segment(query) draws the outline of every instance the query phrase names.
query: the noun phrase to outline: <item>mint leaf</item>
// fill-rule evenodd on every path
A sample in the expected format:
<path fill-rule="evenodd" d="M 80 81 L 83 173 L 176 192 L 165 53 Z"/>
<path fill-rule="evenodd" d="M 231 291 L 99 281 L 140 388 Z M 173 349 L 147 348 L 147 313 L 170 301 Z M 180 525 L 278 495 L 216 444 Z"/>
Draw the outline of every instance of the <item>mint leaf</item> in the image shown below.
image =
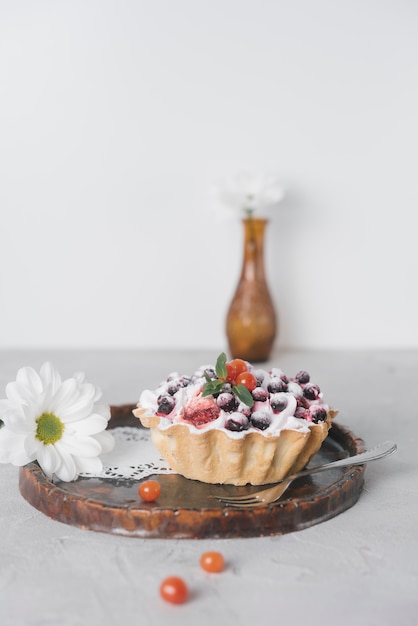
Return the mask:
<path fill-rule="evenodd" d="M 222 352 L 218 357 L 215 368 L 215 371 L 219 379 L 220 378 L 226 379 L 227 375 L 226 364 L 227 358 L 226 354 Z"/>
<path fill-rule="evenodd" d="M 220 392 L 224 385 L 224 381 L 216 379 L 215 380 L 211 380 L 204 385 L 202 393 L 202 397 L 205 397 L 209 395 L 213 395 Z"/>
<path fill-rule="evenodd" d="M 254 404 L 254 400 L 249 390 L 244 385 L 240 384 L 238 385 L 233 387 L 233 390 L 236 395 L 241 402 L 245 404 L 249 407 L 252 407 Z"/>

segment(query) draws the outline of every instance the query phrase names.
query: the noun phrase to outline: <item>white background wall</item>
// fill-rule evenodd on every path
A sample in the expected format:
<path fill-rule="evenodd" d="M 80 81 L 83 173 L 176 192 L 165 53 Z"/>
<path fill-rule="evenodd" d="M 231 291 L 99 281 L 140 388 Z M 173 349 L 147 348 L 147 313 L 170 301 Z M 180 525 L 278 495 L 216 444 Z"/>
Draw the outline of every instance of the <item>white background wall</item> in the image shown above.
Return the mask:
<path fill-rule="evenodd" d="M 271 290 L 281 317 L 280 346 L 305 348 L 418 347 L 417 246 L 418 206 L 417 164 L 418 124 L 418 2 L 407 0 L 0 0 L 0 348 L 37 347 L 224 347 L 224 317 L 237 280 L 241 262 L 241 225 L 239 220 L 219 221 L 212 210 L 211 188 L 219 179 L 245 168 L 278 173 L 287 189 L 286 199 L 270 217 L 266 260 Z"/>

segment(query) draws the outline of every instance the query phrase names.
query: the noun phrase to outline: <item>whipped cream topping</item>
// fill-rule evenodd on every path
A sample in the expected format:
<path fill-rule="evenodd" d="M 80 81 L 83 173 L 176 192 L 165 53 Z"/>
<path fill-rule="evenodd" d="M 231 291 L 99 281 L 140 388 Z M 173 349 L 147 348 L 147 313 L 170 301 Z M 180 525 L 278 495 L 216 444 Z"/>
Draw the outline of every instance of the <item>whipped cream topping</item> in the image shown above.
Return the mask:
<path fill-rule="evenodd" d="M 224 430 L 231 438 L 241 438 L 252 432 L 258 432 L 267 437 L 276 436 L 283 430 L 291 430 L 308 432 L 311 425 L 326 420 L 329 408 L 322 400 L 322 394 L 318 386 L 312 383 L 309 374 L 302 370 L 293 377 L 288 377 L 279 367 L 268 370 L 256 369 L 248 363 L 248 370 L 257 378 L 257 387 L 252 390 L 253 406 L 249 407 L 241 402 L 234 393 L 232 385 L 226 381 L 220 392 L 206 397 L 201 396 L 208 377 L 216 378 L 215 369 L 212 365 L 202 366 L 191 376 L 172 373 L 154 391 L 148 390 L 143 391 L 138 404 L 146 411 L 147 416 L 160 416 L 158 427 L 163 430 L 178 424 L 186 425 L 192 433 L 200 433 L 215 429 Z"/>

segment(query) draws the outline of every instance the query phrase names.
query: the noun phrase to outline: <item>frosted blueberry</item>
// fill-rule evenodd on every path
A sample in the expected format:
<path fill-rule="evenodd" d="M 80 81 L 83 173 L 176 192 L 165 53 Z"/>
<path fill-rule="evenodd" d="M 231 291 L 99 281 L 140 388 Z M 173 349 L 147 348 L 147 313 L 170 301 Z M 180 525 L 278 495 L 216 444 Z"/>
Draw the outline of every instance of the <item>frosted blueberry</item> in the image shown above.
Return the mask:
<path fill-rule="evenodd" d="M 315 400 L 319 398 L 320 394 L 320 389 L 317 385 L 309 383 L 307 383 L 303 389 L 303 393 L 306 398 L 310 400 Z"/>
<path fill-rule="evenodd" d="M 167 385 L 167 391 L 171 396 L 175 394 L 180 388 L 180 383 L 177 381 L 176 381 L 172 380 L 174 381 L 169 381 Z"/>
<path fill-rule="evenodd" d="M 272 410 L 276 413 L 283 411 L 286 407 L 288 403 L 288 401 L 286 397 L 282 394 L 280 393 L 276 393 L 278 394 L 273 394 L 270 399 L 270 403 Z"/>
<path fill-rule="evenodd" d="M 252 426 L 261 430 L 265 430 L 271 423 L 271 417 L 268 411 L 264 410 L 259 410 L 252 413 L 250 420 Z"/>
<path fill-rule="evenodd" d="M 327 412 L 325 408 L 320 406 L 316 406 L 316 407 L 312 406 L 310 410 L 311 417 L 312 417 L 312 422 L 317 423 L 321 421 L 326 421 L 327 417 Z"/>
<path fill-rule="evenodd" d="M 254 400 L 257 401 L 265 402 L 268 398 L 268 392 L 263 388 L 259 386 L 258 386 L 251 392 Z"/>
<path fill-rule="evenodd" d="M 298 407 L 295 412 L 295 417 L 300 419 L 304 419 L 308 421 L 312 421 L 312 416 L 309 410 L 301 407 Z"/>
<path fill-rule="evenodd" d="M 263 382 L 265 378 L 265 371 L 260 369 L 256 369 L 258 370 L 253 370 L 252 372 L 256 379 L 257 383 L 258 386 L 262 386 Z"/>
<path fill-rule="evenodd" d="M 168 415 L 173 409 L 175 405 L 175 400 L 169 395 L 160 395 L 157 400 L 157 406 L 158 404 L 157 413 L 159 415 Z"/>
<path fill-rule="evenodd" d="M 303 370 L 302 370 L 298 372 L 295 377 L 296 381 L 300 384 L 305 384 L 309 382 L 310 381 L 310 377 L 309 373 Z"/>
<path fill-rule="evenodd" d="M 228 418 L 225 423 L 225 427 L 229 430 L 234 431 L 240 431 L 247 430 L 250 424 L 247 416 L 242 413 L 238 412 L 233 412 Z"/>
<path fill-rule="evenodd" d="M 251 408 L 247 405 L 241 402 L 238 406 L 237 408 L 237 412 L 241 413 L 247 417 L 249 417 L 251 414 Z"/>
<path fill-rule="evenodd" d="M 219 408 L 227 412 L 235 411 L 237 404 L 235 397 L 232 393 L 222 392 L 217 397 L 216 402 Z"/>
<path fill-rule="evenodd" d="M 270 379 L 270 381 L 268 385 L 268 390 L 271 394 L 272 393 L 284 392 L 288 390 L 288 386 L 286 382 L 284 382 L 281 378 L 275 377 Z"/>

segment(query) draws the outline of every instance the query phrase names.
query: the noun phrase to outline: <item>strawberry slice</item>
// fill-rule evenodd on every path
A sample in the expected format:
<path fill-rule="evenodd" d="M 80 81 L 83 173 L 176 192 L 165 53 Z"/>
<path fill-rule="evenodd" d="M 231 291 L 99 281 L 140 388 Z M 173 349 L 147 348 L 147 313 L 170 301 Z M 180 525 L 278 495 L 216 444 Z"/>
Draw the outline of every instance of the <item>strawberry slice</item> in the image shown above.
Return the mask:
<path fill-rule="evenodd" d="M 184 408 L 183 417 L 185 421 L 191 422 L 194 426 L 199 427 L 204 425 L 216 419 L 220 415 L 220 410 L 216 403 L 212 397 L 201 397 L 190 400 L 192 401 Z"/>

